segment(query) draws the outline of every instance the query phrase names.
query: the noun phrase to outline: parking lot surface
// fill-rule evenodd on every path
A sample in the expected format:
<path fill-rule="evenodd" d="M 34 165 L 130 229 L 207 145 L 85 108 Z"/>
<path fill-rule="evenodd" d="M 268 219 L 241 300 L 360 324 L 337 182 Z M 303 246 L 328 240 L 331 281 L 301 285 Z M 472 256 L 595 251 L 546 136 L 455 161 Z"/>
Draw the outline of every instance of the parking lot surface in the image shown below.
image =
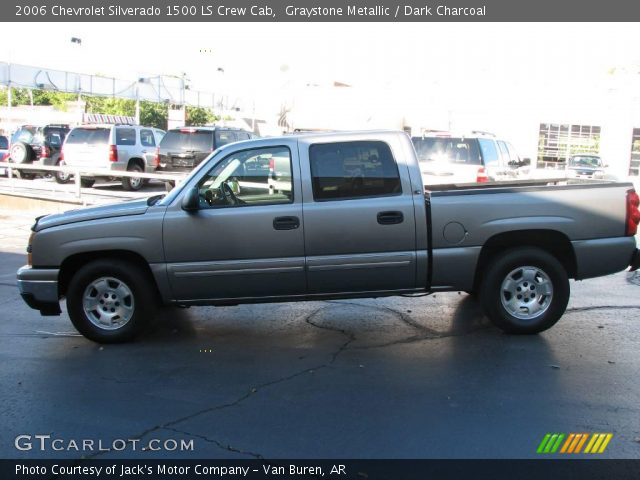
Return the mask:
<path fill-rule="evenodd" d="M 396 298 L 161 310 L 150 332 L 134 344 L 100 346 L 76 334 L 65 312 L 61 317 L 42 317 L 22 303 L 15 285 L 15 270 L 25 262 L 23 248 L 32 215 L 3 211 L 0 250 L 0 387 L 2 394 L 0 457 L 7 458 L 189 458 L 533 458 L 544 435 L 549 432 L 611 432 L 614 436 L 602 458 L 640 458 L 640 330 L 640 276 L 626 273 L 583 282 L 573 282 L 569 310 L 554 328 L 537 336 L 507 336 L 489 324 L 471 295 L 453 293 L 417 298 Z M 17 435 L 50 435 L 68 442 L 92 439 L 110 447 L 114 439 L 139 439 L 138 450 L 110 451 L 39 448 L 35 441 L 31 450 L 18 451 L 13 444 Z M 143 448 L 152 440 L 193 440 L 193 451 L 152 451 Z"/>

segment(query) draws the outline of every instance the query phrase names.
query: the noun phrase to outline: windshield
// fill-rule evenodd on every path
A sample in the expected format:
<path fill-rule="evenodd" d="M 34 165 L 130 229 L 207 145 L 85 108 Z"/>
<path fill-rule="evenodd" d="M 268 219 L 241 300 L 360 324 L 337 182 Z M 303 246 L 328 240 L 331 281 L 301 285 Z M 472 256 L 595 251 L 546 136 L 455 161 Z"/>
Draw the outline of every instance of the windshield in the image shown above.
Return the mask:
<path fill-rule="evenodd" d="M 573 167 L 587 167 L 592 168 L 597 167 L 601 167 L 602 163 L 600 157 L 594 156 L 575 156 L 570 159 L 569 165 Z"/>
<path fill-rule="evenodd" d="M 419 162 L 438 162 L 473 165 L 481 165 L 481 158 L 476 139 L 467 139 L 460 137 L 430 137 L 424 138 L 414 137 L 412 140 L 415 147 Z"/>
<path fill-rule="evenodd" d="M 69 134 L 66 140 L 66 144 L 107 144 L 109 140 L 110 128 L 74 128 Z"/>
<path fill-rule="evenodd" d="M 209 130 L 173 130 L 166 133 L 160 144 L 161 150 L 178 152 L 183 151 L 208 152 L 212 150 L 213 144 L 213 132 Z"/>

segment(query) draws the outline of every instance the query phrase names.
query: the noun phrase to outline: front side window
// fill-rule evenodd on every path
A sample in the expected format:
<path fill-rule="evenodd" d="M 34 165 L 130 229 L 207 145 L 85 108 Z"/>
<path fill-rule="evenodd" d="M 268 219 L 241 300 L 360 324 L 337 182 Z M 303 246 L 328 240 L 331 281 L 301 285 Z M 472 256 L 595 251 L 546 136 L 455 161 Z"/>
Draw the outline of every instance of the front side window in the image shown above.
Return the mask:
<path fill-rule="evenodd" d="M 369 197 L 398 195 L 402 192 L 398 168 L 388 145 L 380 141 L 354 141 L 311 145 L 309 153 L 314 201 L 318 201 L 351 199 Z"/>
<path fill-rule="evenodd" d="M 229 155 L 216 164 L 198 184 L 201 208 L 216 208 L 234 206 L 243 206 L 273 204 L 284 204 L 293 202 L 293 192 L 291 154 L 287 147 L 279 146 L 238 151 Z"/>
<path fill-rule="evenodd" d="M 136 133 L 135 129 L 129 128 L 116 128 L 116 145 L 125 145 L 127 146 L 136 144 Z"/>

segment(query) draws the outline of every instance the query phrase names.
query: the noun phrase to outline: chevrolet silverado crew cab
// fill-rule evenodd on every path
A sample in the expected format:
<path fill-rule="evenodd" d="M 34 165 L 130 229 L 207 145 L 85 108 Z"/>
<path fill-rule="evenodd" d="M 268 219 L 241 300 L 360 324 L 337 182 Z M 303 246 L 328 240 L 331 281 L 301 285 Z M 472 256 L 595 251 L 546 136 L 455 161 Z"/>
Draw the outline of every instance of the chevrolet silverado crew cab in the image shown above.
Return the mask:
<path fill-rule="evenodd" d="M 363 132 L 355 133 L 309 134 L 251 140 L 223 146 L 201 162 L 183 182 L 165 196 L 50 215 L 36 219 L 28 245 L 28 264 L 18 271 L 18 287 L 25 302 L 45 315 L 61 314 L 59 302 L 64 297 L 72 324 L 87 337 L 100 343 L 131 340 L 153 317 L 156 304 L 193 306 L 420 294 L 439 291 L 466 291 L 477 295 L 488 317 L 505 332 L 536 333 L 553 326 L 564 313 L 570 294 L 569 278 L 584 279 L 640 267 L 640 256 L 634 236 L 640 221 L 639 200 L 631 184 L 570 180 L 565 185 L 547 185 L 542 182 L 478 184 L 456 189 L 442 188 L 425 191 L 411 138 L 401 132 Z"/>

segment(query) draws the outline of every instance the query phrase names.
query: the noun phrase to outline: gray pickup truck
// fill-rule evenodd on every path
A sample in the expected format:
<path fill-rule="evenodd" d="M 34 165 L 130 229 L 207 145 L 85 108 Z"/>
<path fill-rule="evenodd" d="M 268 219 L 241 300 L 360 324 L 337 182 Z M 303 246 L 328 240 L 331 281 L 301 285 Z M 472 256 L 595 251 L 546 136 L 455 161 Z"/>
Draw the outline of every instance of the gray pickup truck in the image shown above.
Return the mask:
<path fill-rule="evenodd" d="M 45 216 L 36 220 L 28 247 L 28 264 L 18 271 L 18 287 L 26 303 L 46 315 L 59 315 L 61 298 L 65 297 L 70 320 L 83 335 L 99 343 L 131 340 L 153 318 L 156 305 L 213 305 L 421 294 L 438 291 L 464 291 L 477 295 L 488 317 L 506 333 L 537 333 L 550 327 L 563 315 L 570 295 L 569 278 L 584 279 L 640 267 L 640 255 L 634 238 L 640 218 L 637 195 L 630 184 L 577 180 L 551 186 L 540 182 L 446 186 L 425 191 L 416 155 L 409 137 L 401 132 L 362 132 L 354 133 L 310 134 L 244 141 L 218 148 L 181 184 L 166 196 Z"/>

